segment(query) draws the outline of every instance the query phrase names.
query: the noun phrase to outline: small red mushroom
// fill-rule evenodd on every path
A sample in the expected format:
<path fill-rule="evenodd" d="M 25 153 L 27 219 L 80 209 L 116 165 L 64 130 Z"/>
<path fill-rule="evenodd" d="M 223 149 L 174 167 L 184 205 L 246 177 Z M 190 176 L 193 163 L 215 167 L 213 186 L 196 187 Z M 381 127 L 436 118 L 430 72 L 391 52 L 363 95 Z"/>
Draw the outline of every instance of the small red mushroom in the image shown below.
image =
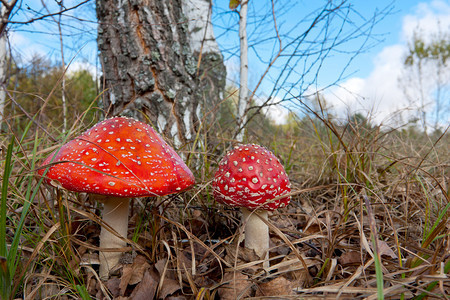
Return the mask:
<path fill-rule="evenodd" d="M 161 196 L 180 192 L 191 187 L 195 181 L 192 173 L 175 151 L 163 140 L 153 128 L 146 124 L 133 119 L 122 117 L 115 117 L 101 122 L 48 156 L 38 173 L 42 176 L 46 168 L 45 181 L 55 186 L 62 187 L 71 191 L 82 192 L 103 196 L 95 198 L 101 199 L 104 204 L 103 215 L 103 221 L 116 231 L 123 238 L 127 238 L 129 197 Z M 103 280 L 108 278 L 110 270 L 117 265 L 121 256 L 120 252 L 100 252 L 100 276 Z M 126 242 L 102 226 L 100 237 L 100 248 L 122 248 L 126 246 Z"/>
<path fill-rule="evenodd" d="M 272 152 L 263 147 L 254 145 L 241 145 L 228 152 L 219 164 L 219 168 L 215 175 L 213 182 L 213 190 L 214 198 L 219 202 L 231 206 L 240 207 L 243 215 L 242 219 L 245 226 L 245 248 L 254 249 L 256 254 L 260 257 L 268 257 L 269 239 L 269 234 L 268 227 L 260 218 L 267 219 L 268 215 L 267 211 L 271 211 L 288 205 L 291 198 L 288 194 L 290 193 L 290 182 L 285 170 L 279 161 Z M 268 266 L 267 262 L 264 266 Z"/>

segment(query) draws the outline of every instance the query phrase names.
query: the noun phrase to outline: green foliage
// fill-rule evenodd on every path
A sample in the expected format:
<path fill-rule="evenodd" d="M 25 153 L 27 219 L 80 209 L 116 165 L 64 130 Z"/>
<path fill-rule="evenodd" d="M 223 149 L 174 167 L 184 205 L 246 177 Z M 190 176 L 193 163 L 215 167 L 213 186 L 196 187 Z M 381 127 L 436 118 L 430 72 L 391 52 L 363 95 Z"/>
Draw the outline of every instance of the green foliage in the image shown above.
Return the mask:
<path fill-rule="evenodd" d="M 416 122 L 418 118 L 422 123 L 423 130 L 428 131 L 429 123 L 429 116 L 432 114 L 434 119 L 431 128 L 436 131 L 441 130 L 445 125 L 449 115 L 450 109 L 448 98 L 450 91 L 450 79 L 448 71 L 449 67 L 450 49 L 450 43 L 449 32 L 440 32 L 434 35 L 424 36 L 415 32 L 409 45 L 409 48 L 404 60 L 405 71 L 399 81 L 403 87 L 403 91 L 406 97 L 415 107 L 414 107 L 418 114 L 412 121 Z"/>
<path fill-rule="evenodd" d="M 61 79 L 66 75 L 66 90 L 65 94 L 68 108 L 68 122 L 69 126 L 85 111 L 94 100 L 97 94 L 95 81 L 92 75 L 86 70 L 79 70 L 72 73 L 67 73 L 58 65 L 52 62 L 47 58 L 40 56 L 34 56 L 31 60 L 28 65 L 18 66 L 14 65 L 8 87 L 12 100 L 6 104 L 6 115 L 10 118 L 16 118 L 16 127 L 12 129 L 19 134 L 23 131 L 31 116 L 37 115 L 37 121 L 44 124 L 50 124 L 59 129 L 63 123 L 61 112 L 62 110 L 62 94 Z M 95 110 L 87 111 L 89 121 L 93 121 Z"/>
<path fill-rule="evenodd" d="M 422 37 L 415 33 L 409 47 L 408 53 L 403 63 L 408 66 L 412 66 L 420 63 L 426 60 L 433 60 L 445 64 L 450 57 L 450 41 L 445 37 L 434 37 L 429 41 L 425 41 L 424 37 Z"/>

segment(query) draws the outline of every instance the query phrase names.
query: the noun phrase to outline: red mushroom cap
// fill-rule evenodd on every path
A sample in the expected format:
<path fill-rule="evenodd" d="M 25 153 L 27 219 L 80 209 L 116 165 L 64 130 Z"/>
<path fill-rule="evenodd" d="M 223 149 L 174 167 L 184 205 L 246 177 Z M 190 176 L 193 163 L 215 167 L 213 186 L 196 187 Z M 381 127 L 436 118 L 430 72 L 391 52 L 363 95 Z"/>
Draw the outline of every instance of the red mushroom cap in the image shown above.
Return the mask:
<path fill-rule="evenodd" d="M 146 124 L 133 119 L 122 117 L 115 117 L 99 123 L 78 137 L 64 145 L 58 150 L 52 153 L 44 162 L 38 173 L 42 176 L 46 165 L 52 161 L 52 165 L 45 176 L 48 183 L 58 182 L 64 188 L 73 191 L 115 196 L 122 197 L 160 196 L 179 192 L 188 188 L 194 184 L 194 178 L 192 173 L 175 151 L 163 140 L 153 128 Z"/>
<path fill-rule="evenodd" d="M 271 211 L 289 204 L 291 197 L 287 196 L 273 201 L 269 201 L 277 197 L 290 193 L 290 184 L 289 179 L 282 165 L 272 152 L 263 147 L 256 145 L 242 145 L 228 152 L 219 164 L 219 168 L 215 175 L 213 182 L 213 189 L 214 197 L 218 202 L 232 206 L 249 208 L 250 210 L 257 209 L 262 209 Z"/>

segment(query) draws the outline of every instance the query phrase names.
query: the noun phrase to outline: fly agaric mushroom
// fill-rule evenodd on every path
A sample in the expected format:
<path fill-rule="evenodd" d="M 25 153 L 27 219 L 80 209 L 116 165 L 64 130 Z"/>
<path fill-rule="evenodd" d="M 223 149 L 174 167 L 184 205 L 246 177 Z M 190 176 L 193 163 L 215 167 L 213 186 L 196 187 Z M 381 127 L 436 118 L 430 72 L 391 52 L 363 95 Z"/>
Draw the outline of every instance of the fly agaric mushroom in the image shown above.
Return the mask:
<path fill-rule="evenodd" d="M 269 232 L 268 227 L 261 219 L 268 220 L 268 212 L 288 205 L 291 198 L 290 196 L 282 197 L 290 192 L 290 181 L 282 165 L 272 152 L 263 147 L 254 145 L 242 145 L 228 152 L 219 164 L 219 168 L 215 175 L 213 182 L 213 191 L 214 197 L 218 202 L 235 207 L 240 207 L 242 214 L 242 221 L 245 225 L 245 247 L 254 250 L 258 256 L 268 258 L 269 238 Z M 263 266 L 268 267 L 267 259 Z"/>
<path fill-rule="evenodd" d="M 100 237 L 100 248 L 119 248 L 126 247 L 126 242 L 122 239 L 127 237 L 129 197 L 161 196 L 180 192 L 189 188 L 194 184 L 194 178 L 192 173 L 175 151 L 163 140 L 153 128 L 146 124 L 129 118 L 121 117 L 115 117 L 101 122 L 48 156 L 38 173 L 42 176 L 46 167 L 50 167 L 44 177 L 46 182 L 55 186 L 61 186 L 67 190 L 98 195 L 104 204 L 103 215 L 103 221 L 116 231 L 122 238 L 118 237 L 102 226 Z M 109 271 L 118 264 L 121 252 L 100 252 L 100 277 L 106 280 L 109 276 Z"/>

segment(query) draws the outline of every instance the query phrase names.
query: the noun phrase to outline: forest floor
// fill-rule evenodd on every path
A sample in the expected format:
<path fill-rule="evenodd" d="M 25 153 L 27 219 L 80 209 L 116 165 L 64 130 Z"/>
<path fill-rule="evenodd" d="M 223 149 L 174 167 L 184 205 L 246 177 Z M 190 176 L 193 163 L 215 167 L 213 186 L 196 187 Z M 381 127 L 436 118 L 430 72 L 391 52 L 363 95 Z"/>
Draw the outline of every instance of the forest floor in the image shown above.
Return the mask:
<path fill-rule="evenodd" d="M 16 135 L 16 141 L 11 143 L 11 134 L 4 134 L 1 138 L 3 175 L 0 239 L 0 272 L 4 298 L 39 299 L 267 299 L 383 299 L 437 299 L 450 298 L 450 265 L 449 134 L 445 133 L 432 138 L 421 133 L 416 136 L 354 126 L 344 134 L 334 125 L 322 132 L 306 137 L 286 131 L 277 141 L 255 138 L 249 142 L 264 144 L 278 156 L 289 174 L 292 185 L 292 200 L 289 206 L 269 214 L 270 240 L 270 265 L 267 269 L 253 251 L 245 248 L 241 237 L 243 232 L 240 211 L 216 203 L 212 197 L 211 181 L 219 160 L 230 145 L 225 143 L 209 153 L 191 153 L 201 166 L 193 168 L 197 182 L 195 188 L 183 193 L 164 197 L 134 199 L 131 203 L 127 248 L 123 249 L 121 264 L 112 271 L 109 281 L 101 281 L 98 276 L 98 259 L 101 207 L 86 195 L 73 193 L 44 186 L 34 172 L 39 161 L 55 147 L 50 141 L 43 142 L 36 136 L 23 138 Z"/>

